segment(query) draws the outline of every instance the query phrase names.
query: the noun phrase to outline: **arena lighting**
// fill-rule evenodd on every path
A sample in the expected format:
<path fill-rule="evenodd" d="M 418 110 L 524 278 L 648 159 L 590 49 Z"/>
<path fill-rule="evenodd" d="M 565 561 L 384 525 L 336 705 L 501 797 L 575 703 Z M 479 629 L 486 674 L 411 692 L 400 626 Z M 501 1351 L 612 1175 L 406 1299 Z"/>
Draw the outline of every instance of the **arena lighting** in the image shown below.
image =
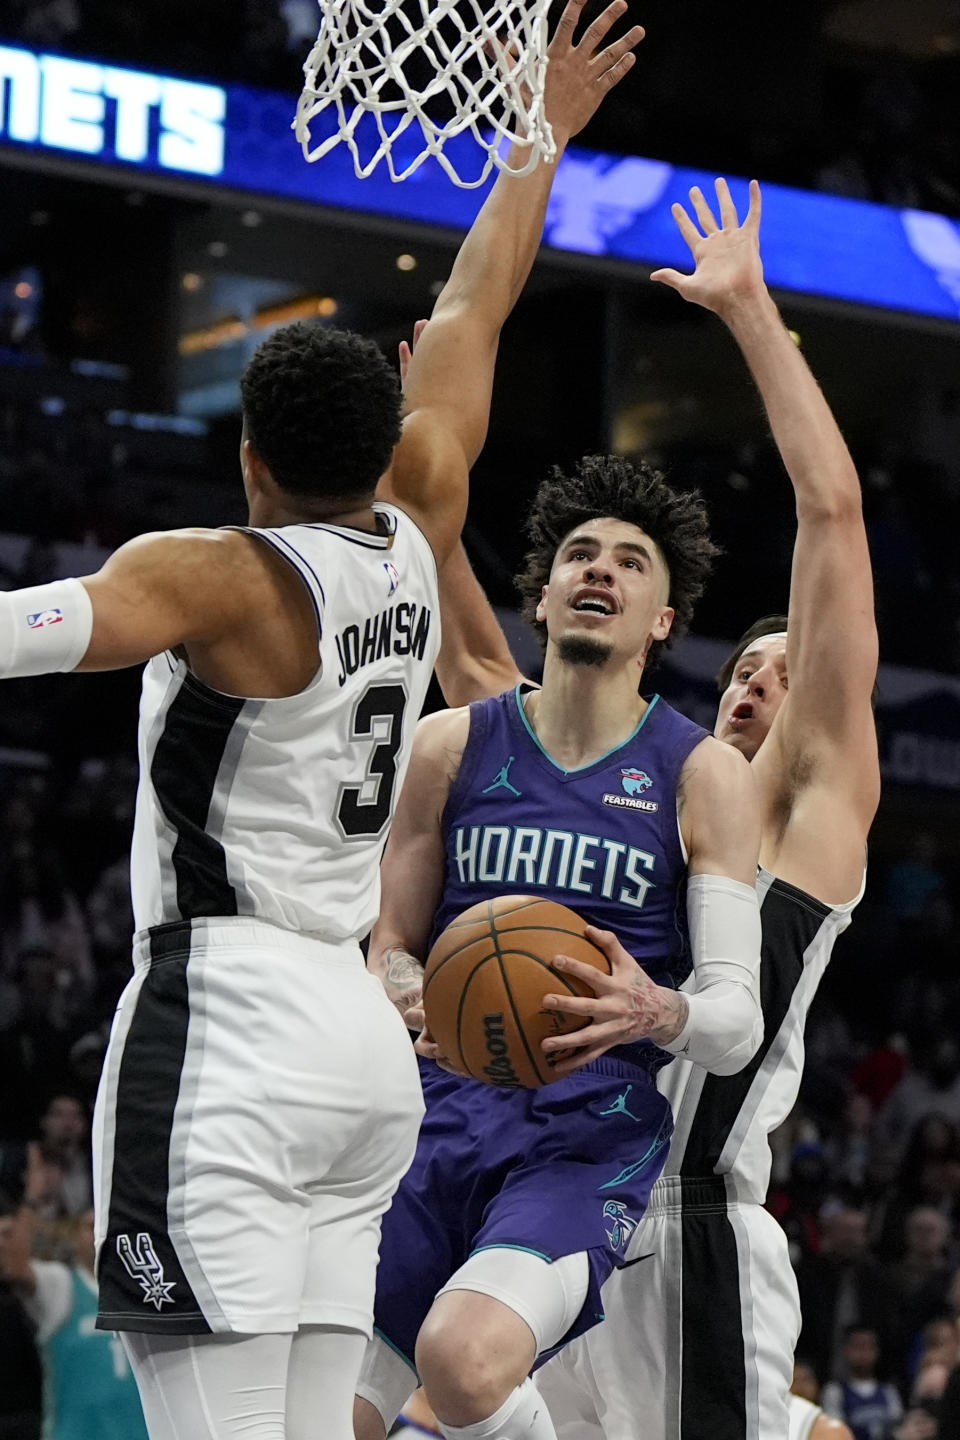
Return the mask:
<path fill-rule="evenodd" d="M 226 92 L 219 87 L 50 54 L 35 54 L 21 47 L 0 46 L 0 82 L 6 95 L 0 118 L 0 133 L 11 141 L 137 165 L 154 163 L 158 169 L 215 177 L 223 170 L 226 103 Z"/>
<path fill-rule="evenodd" d="M 327 319 L 335 314 L 338 308 L 336 300 L 328 296 L 311 296 L 269 307 L 258 312 L 248 321 L 233 318 L 184 334 L 177 345 L 182 357 L 217 349 L 236 342 L 253 332 L 277 327 L 297 320 L 313 318 L 319 315 Z"/>
<path fill-rule="evenodd" d="M 220 87 L 0 45 L 0 149 L 56 155 L 66 170 L 78 159 L 135 174 L 137 187 L 149 188 L 150 177 L 177 174 L 181 184 L 229 189 L 242 214 L 259 195 L 462 232 L 470 225 L 487 192 L 456 190 L 434 160 L 425 164 L 411 181 L 396 184 L 380 171 L 358 181 L 347 147 L 338 147 L 316 165 L 306 165 L 290 129 L 296 97 L 244 86 Z M 960 323 L 960 223 L 945 216 L 768 184 L 764 186 L 764 254 L 767 279 L 775 289 Z M 713 173 L 642 158 L 569 148 L 553 188 L 545 230 L 545 248 L 608 266 L 688 266 L 689 255 L 672 219 L 671 204 L 685 200 L 692 185 L 712 190 Z M 731 176 L 731 191 L 742 210 L 746 207 L 747 181 Z M 393 145 L 399 168 L 407 162 L 403 145 L 417 145 L 403 136 Z M 317 143 L 333 118 L 321 114 L 312 124 Z M 453 142 L 470 148 L 476 143 L 467 133 Z"/>

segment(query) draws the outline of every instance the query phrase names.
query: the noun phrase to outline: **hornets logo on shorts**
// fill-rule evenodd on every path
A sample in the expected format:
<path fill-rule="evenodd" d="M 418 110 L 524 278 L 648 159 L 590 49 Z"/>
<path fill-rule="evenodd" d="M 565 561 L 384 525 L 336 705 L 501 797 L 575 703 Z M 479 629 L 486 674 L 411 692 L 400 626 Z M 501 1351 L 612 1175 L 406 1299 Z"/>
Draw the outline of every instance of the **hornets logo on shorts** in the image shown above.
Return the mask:
<path fill-rule="evenodd" d="M 625 1248 L 633 1232 L 636 1228 L 637 1222 L 627 1214 L 626 1205 L 620 1201 L 612 1200 L 605 1202 L 602 1213 L 605 1219 L 611 1222 L 605 1229 L 612 1248 L 616 1250 L 621 1250 Z"/>

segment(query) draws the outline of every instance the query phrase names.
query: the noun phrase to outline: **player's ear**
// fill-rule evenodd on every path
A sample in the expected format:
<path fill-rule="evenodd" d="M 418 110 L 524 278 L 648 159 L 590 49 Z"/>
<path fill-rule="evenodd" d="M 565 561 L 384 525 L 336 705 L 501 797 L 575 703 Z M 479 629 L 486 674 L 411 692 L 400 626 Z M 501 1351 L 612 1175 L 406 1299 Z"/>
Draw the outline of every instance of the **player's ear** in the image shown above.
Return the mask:
<path fill-rule="evenodd" d="M 248 497 L 258 493 L 264 493 L 275 488 L 268 468 L 251 440 L 244 438 L 241 448 L 241 464 L 244 486 Z"/>
<path fill-rule="evenodd" d="M 549 586 L 545 585 L 542 588 L 540 602 L 539 600 L 535 614 L 536 620 L 540 623 L 544 623 L 546 619 L 546 603 Z"/>
<path fill-rule="evenodd" d="M 675 615 L 675 610 L 669 606 L 664 606 L 660 611 L 650 633 L 650 641 L 661 641 L 666 639 L 669 634 Z"/>

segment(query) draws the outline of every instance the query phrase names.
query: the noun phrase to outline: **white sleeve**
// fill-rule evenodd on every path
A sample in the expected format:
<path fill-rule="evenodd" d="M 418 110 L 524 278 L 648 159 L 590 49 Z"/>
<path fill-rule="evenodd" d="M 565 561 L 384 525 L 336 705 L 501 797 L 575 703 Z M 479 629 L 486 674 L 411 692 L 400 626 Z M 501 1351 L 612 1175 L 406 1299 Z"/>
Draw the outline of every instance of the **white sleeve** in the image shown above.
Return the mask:
<path fill-rule="evenodd" d="M 35 1286 L 33 1294 L 23 1298 L 24 1309 L 37 1328 L 37 1339 L 42 1345 L 67 1322 L 73 1305 L 73 1278 L 71 1270 L 60 1262 L 33 1260 L 32 1264 Z"/>
<path fill-rule="evenodd" d="M 78 579 L 71 578 L 0 594 L 0 678 L 36 676 L 51 673 L 73 671 L 86 654 L 93 633 L 93 606 L 88 592 Z"/>
<path fill-rule="evenodd" d="M 754 1055 L 763 1037 L 763 1023 L 759 1000 L 761 929 L 759 905 L 754 887 L 723 876 L 698 874 L 689 877 L 687 892 L 687 916 L 694 965 L 690 988 L 683 987 L 689 1007 L 688 1021 L 676 1039 L 661 1047 L 719 1075 L 731 1075 L 742 1069 Z"/>

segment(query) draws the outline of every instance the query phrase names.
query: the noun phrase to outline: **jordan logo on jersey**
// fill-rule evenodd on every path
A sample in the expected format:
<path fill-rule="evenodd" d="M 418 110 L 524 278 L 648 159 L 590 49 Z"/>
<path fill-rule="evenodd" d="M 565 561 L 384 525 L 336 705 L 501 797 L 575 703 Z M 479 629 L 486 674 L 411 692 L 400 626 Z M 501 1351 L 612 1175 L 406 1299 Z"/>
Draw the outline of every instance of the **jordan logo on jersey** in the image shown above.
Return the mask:
<path fill-rule="evenodd" d="M 169 1293 L 174 1287 L 176 1282 L 165 1282 L 163 1267 L 155 1252 L 151 1236 L 146 1231 L 136 1235 L 136 1247 L 132 1244 L 129 1234 L 121 1234 L 117 1236 L 116 1249 L 119 1257 L 130 1277 L 138 1281 L 143 1289 L 143 1304 L 153 1304 L 158 1312 L 164 1304 L 175 1304 Z"/>
<path fill-rule="evenodd" d="M 518 797 L 523 793 L 509 782 L 509 775 L 510 767 L 515 763 L 515 756 L 511 755 L 508 760 L 501 768 L 491 783 L 483 789 L 481 793 L 486 794 L 492 791 L 502 788 Z"/>

